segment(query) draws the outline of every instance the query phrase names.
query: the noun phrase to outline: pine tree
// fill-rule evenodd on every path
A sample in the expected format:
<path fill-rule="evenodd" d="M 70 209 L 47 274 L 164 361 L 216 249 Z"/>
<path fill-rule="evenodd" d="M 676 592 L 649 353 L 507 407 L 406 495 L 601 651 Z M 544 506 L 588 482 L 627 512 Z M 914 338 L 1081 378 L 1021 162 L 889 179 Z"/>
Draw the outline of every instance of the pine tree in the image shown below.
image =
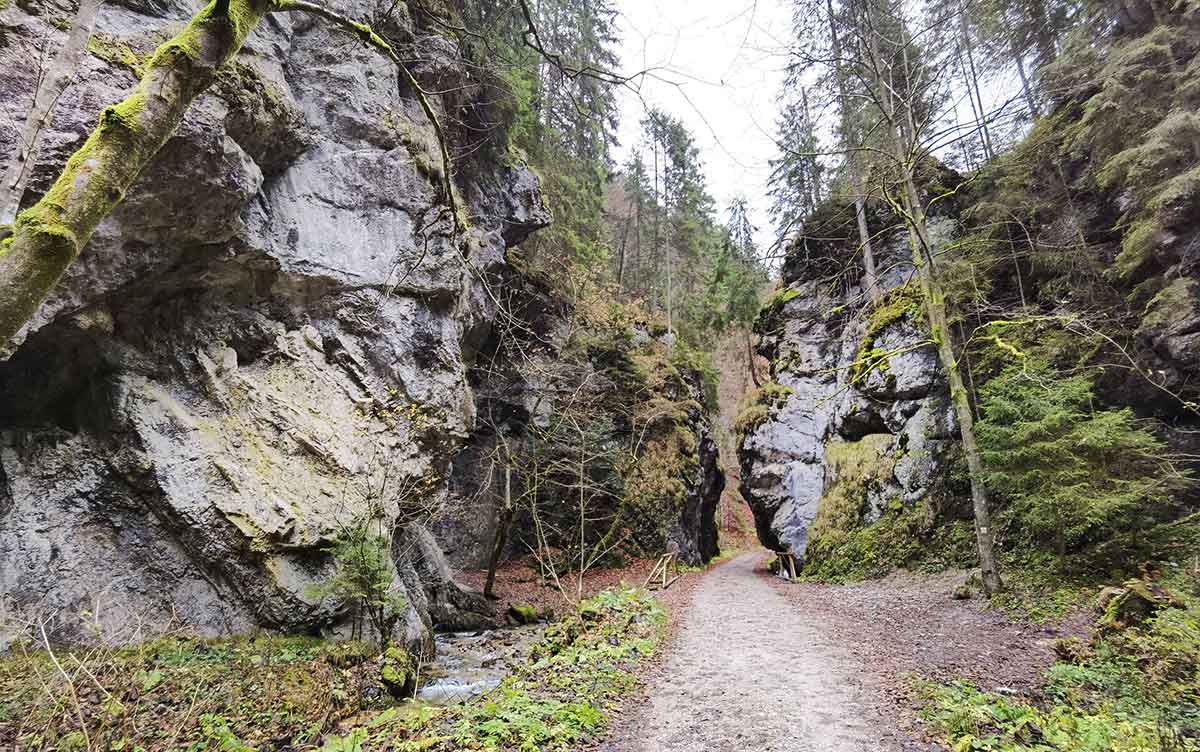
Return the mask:
<path fill-rule="evenodd" d="M 777 142 L 782 155 L 770 161 L 769 194 L 772 200 L 771 215 L 774 223 L 777 243 L 782 244 L 803 225 L 803 220 L 815 211 L 825 194 L 825 168 L 818 156 L 820 146 L 811 116 L 807 92 L 804 87 L 799 87 L 799 99 L 786 102 L 777 123 Z"/>
<path fill-rule="evenodd" d="M 1051 540 L 1060 556 L 1099 533 L 1145 528 L 1168 498 L 1167 483 L 1175 475 L 1164 458 L 1164 444 L 1149 431 L 1136 427 L 1130 409 L 1102 410 L 1093 409 L 1092 383 L 1085 375 L 1061 377 L 1048 365 L 1037 361 L 1010 366 L 981 388 L 979 437 L 989 485 L 1011 501 L 1016 518 L 1040 540 Z"/>

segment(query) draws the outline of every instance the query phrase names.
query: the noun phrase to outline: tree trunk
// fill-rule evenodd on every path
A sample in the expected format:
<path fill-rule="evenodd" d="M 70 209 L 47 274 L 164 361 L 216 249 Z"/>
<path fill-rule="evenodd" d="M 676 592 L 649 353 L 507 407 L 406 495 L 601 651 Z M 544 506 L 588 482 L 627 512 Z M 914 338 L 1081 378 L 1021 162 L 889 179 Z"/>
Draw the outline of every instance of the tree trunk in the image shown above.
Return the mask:
<path fill-rule="evenodd" d="M 0 348 L 10 341 L 35 312 L 69 265 L 75 260 L 101 221 L 113 210 L 154 155 L 173 134 L 193 101 L 213 83 L 218 69 L 238 52 L 244 41 L 271 6 L 267 0 L 215 0 L 196 15 L 184 30 L 158 48 L 136 88 L 123 102 L 103 109 L 96 129 L 68 161 L 57 181 L 40 201 L 18 215 L 12 227 L 12 236 L 0 242 Z"/>
<path fill-rule="evenodd" d="M 870 238 L 865 206 L 865 187 L 856 162 L 854 151 L 858 146 L 853 135 L 853 127 L 850 121 L 848 109 L 850 103 L 844 70 L 841 60 L 841 47 L 832 0 L 826 0 L 835 72 L 841 103 L 841 128 L 847 149 L 847 167 L 854 196 L 856 218 L 864 267 L 864 279 L 871 302 L 877 305 L 882 299 L 882 292 L 879 286 Z"/>
<path fill-rule="evenodd" d="M 989 502 L 983 479 L 983 467 L 974 430 L 974 422 L 970 400 L 959 371 L 953 344 L 954 338 L 946 316 L 944 294 L 934 268 L 924 216 L 915 185 L 910 174 L 905 176 L 905 208 L 911 218 L 910 233 L 915 263 L 918 269 L 921 286 L 932 334 L 938 346 L 939 357 L 947 376 L 957 419 L 959 423 L 963 449 L 967 462 L 971 485 L 977 543 L 984 589 L 989 595 L 1003 588 L 994 554 L 994 534 L 991 526 Z"/>
<path fill-rule="evenodd" d="M 755 353 L 752 342 L 751 334 L 749 329 L 747 329 L 745 338 L 746 346 L 747 360 L 749 371 L 753 385 L 757 388 L 761 388 L 762 384 L 756 368 Z"/>
<path fill-rule="evenodd" d="M 489 560 L 483 595 L 489 598 L 493 596 L 494 583 L 497 567 L 507 540 L 508 533 L 514 514 L 511 493 L 511 463 L 506 460 L 505 471 L 504 504 L 498 519 L 492 550 Z"/>
<path fill-rule="evenodd" d="M 1016 49 L 1014 44 L 1012 51 L 1016 64 L 1018 73 L 1022 87 L 1023 95 L 1025 99 L 1032 119 L 1036 119 L 1040 114 L 1038 105 L 1033 93 L 1030 80 L 1025 69 L 1024 58 L 1024 54 Z"/>
<path fill-rule="evenodd" d="M 965 56 L 966 63 L 964 72 L 969 74 L 967 78 L 968 92 L 972 100 L 972 108 L 977 110 L 977 124 L 981 130 L 985 153 L 989 160 L 995 157 L 995 152 L 987 122 L 987 117 L 982 100 L 969 30 L 966 21 L 965 9 L 960 6 L 958 15 L 962 50 Z"/>
<path fill-rule="evenodd" d="M 38 154 L 41 131 L 49 123 L 51 111 L 65 89 L 78 74 L 81 59 L 84 54 L 100 4 L 100 0 L 82 0 L 71 25 L 67 40 L 49 65 L 41 70 L 32 105 L 18 136 L 17 148 L 0 188 L 0 225 L 9 224 L 15 219 L 26 186 Z"/>
<path fill-rule="evenodd" d="M 912 255 L 917 270 L 932 336 L 937 345 L 939 357 L 948 380 L 952 401 L 960 427 L 961 441 L 968 468 L 971 486 L 976 537 L 983 585 L 986 593 L 993 594 L 1003 588 L 994 553 L 994 534 L 991 523 L 989 501 L 983 479 L 983 466 L 974 429 L 974 421 L 970 398 L 964 385 L 955 354 L 953 334 L 946 315 L 945 298 L 935 265 L 925 212 L 915 183 L 914 164 L 919 135 L 911 101 L 898 101 L 885 94 L 884 99 L 888 108 L 895 160 L 901 171 L 901 207 L 909 230 Z M 909 69 L 908 52 L 906 46 L 903 52 L 906 75 Z"/>

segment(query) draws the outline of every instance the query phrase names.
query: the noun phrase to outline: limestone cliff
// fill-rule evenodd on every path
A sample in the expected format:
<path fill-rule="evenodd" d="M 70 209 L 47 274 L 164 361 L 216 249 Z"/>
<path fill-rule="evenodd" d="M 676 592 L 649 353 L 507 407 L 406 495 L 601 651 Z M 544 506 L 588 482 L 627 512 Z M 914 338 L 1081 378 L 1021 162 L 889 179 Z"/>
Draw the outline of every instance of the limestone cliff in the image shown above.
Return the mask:
<path fill-rule="evenodd" d="M 846 273 L 830 273 L 843 267 L 833 262 L 854 246 L 848 235 L 839 242 L 834 227 L 853 232 L 853 207 L 826 207 L 824 239 L 803 237 L 792 246 L 785 264 L 781 288 L 766 305 L 759 318 L 760 352 L 770 360 L 772 381 L 739 416 L 742 493 L 753 510 L 760 542 L 773 550 L 804 556 L 822 505 L 832 506 L 840 485 L 856 486 L 841 502 L 849 508 L 837 512 L 871 524 L 893 505 L 912 506 L 937 494 L 949 466 L 955 459 L 955 422 L 946 383 L 924 322 L 913 277 L 906 234 L 901 226 L 877 238 L 874 247 L 886 296 L 883 304 L 864 313 L 861 271 L 852 265 Z M 933 223 L 942 237 L 953 230 L 954 218 L 942 216 Z"/>
<path fill-rule="evenodd" d="M 549 221 L 532 174 L 505 157 L 503 126 L 486 112 L 503 95 L 420 8 L 349 0 L 333 4 L 352 17 L 383 19 L 380 30 L 415 60 L 414 71 L 445 118 L 462 126 L 453 147 L 463 152 L 456 177 L 471 228 L 467 237 L 453 237 L 444 221 L 435 134 L 415 98 L 398 81 L 396 68 L 354 39 L 306 17 L 272 17 L 257 30 L 217 88 L 204 96 L 41 309 L 0 373 L 0 593 L 22 613 L 55 618 L 58 637 L 130 638 L 174 624 L 220 634 L 258 626 L 312 631 L 334 628 L 340 617 L 308 587 L 329 571 L 323 548 L 347 521 L 373 504 L 399 523 L 394 542 L 399 588 L 409 605 L 405 638 L 425 642 L 433 622 L 463 623 L 482 618 L 486 607 L 457 590 L 437 546 L 409 507 L 442 502 L 452 458 L 475 425 L 475 406 L 467 374 L 477 345 L 485 339 L 496 308 L 486 275 L 504 266 L 506 249 Z M 130 0 L 96 5 L 6 3 L 0 11 L 0 154 L 14 160 L 38 85 L 37 59 L 54 60 L 67 84 L 45 116 L 25 171 L 22 205 L 37 198 L 93 125 L 99 109 L 132 86 L 142 55 L 195 11 L 187 2 Z M 489 133 L 471 125 L 480 117 L 497 126 Z"/>

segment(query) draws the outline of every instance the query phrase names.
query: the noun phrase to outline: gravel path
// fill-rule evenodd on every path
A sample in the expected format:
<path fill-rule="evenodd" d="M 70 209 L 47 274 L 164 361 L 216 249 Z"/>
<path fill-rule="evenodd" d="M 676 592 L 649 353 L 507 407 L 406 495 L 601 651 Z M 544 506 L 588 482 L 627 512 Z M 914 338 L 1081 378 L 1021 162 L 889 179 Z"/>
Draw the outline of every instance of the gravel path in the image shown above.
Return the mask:
<path fill-rule="evenodd" d="M 864 685 L 856 660 L 826 631 L 787 600 L 754 570 L 763 554 L 745 554 L 716 568 L 698 583 L 656 679 L 648 689 L 648 700 L 626 717 L 600 749 L 611 752 L 888 752 L 896 748 L 871 731 L 881 726 L 871 709 L 879 705 L 865 696 L 874 690 Z"/>

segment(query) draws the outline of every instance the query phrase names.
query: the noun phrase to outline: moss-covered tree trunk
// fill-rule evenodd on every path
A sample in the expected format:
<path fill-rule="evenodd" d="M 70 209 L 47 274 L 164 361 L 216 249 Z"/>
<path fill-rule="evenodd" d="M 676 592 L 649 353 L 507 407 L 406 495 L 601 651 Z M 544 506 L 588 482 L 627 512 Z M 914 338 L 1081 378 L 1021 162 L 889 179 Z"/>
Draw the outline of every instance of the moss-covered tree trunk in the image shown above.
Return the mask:
<path fill-rule="evenodd" d="M 954 347 L 953 334 L 946 315 L 944 292 L 932 264 L 927 226 L 924 213 L 911 171 L 906 169 L 904 183 L 904 207 L 909 220 L 910 236 L 930 327 L 938 348 L 939 358 L 947 375 L 952 399 L 959 425 L 962 445 L 967 464 L 971 487 L 976 538 L 984 589 L 989 594 L 998 592 L 1002 586 L 994 551 L 994 536 L 990 516 L 990 506 L 987 491 L 983 481 L 984 470 L 974 428 L 972 406 L 959 369 Z"/>
<path fill-rule="evenodd" d="M 114 209 L 148 163 L 175 131 L 192 102 L 213 83 L 218 69 L 238 52 L 248 35 L 271 8 L 271 0 L 214 0 L 191 20 L 185 29 L 156 50 L 135 90 L 121 103 L 103 109 L 98 125 L 81 148 L 70 158 L 57 181 L 41 200 L 16 216 L 10 235 L 0 242 L 0 349 L 8 343 L 35 312 L 69 265 L 75 260 L 101 221 Z"/>

